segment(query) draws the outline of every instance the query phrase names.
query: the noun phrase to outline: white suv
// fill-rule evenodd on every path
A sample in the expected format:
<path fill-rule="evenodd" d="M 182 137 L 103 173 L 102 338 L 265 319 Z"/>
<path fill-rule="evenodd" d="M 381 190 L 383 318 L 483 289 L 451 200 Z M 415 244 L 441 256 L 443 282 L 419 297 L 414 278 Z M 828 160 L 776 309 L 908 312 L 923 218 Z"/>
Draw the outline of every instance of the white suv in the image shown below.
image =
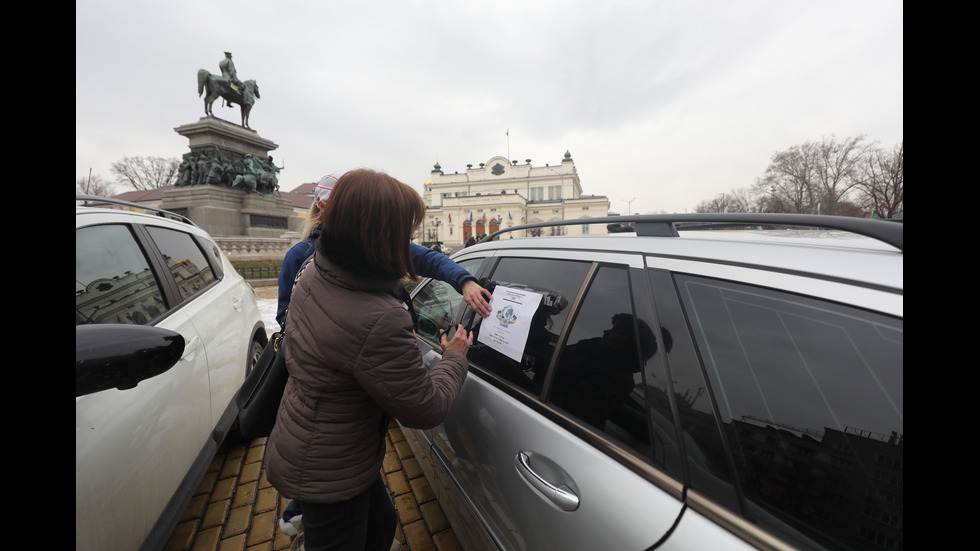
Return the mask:
<path fill-rule="evenodd" d="M 185 218 L 163 211 L 146 214 L 114 209 L 83 206 L 76 205 L 76 549 L 99 550 L 162 549 L 224 438 L 234 428 L 238 411 L 233 398 L 268 339 L 253 291 L 206 232 Z M 76 196 L 76 201 L 115 202 L 110 199 Z"/>
<path fill-rule="evenodd" d="M 419 317 L 418 342 L 425 363 L 439 361 L 439 331 L 459 321 L 475 333 L 468 376 L 447 419 L 433 430 L 402 429 L 465 550 L 615 549 L 619 550 L 790 549 L 903 549 L 904 543 L 903 223 L 835 216 L 751 215 L 655 215 L 534 224 L 502 231 L 452 256 L 494 293 L 492 316 L 477 318 L 450 285 L 427 279 L 413 291 L 413 305 Z M 611 234 L 522 238 L 547 227 L 610 224 Z"/>

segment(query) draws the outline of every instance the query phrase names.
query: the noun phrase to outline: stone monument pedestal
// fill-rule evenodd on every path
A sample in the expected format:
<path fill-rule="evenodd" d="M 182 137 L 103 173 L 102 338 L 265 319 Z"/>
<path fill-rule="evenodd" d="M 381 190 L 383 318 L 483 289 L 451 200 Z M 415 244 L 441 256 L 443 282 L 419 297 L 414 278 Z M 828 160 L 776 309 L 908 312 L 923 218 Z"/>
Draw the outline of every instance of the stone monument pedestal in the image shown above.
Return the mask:
<path fill-rule="evenodd" d="M 163 193 L 160 207 L 186 216 L 211 234 L 231 257 L 260 259 L 282 257 L 293 241 L 290 236 L 301 230 L 303 221 L 295 212 L 291 201 L 275 194 L 278 185 L 274 172 L 262 169 L 274 166 L 268 152 L 277 148 L 277 144 L 261 137 L 253 130 L 212 117 L 202 117 L 199 121 L 175 128 L 176 132 L 188 138 L 190 150 L 180 168 L 177 186 Z"/>
<path fill-rule="evenodd" d="M 177 187 L 164 192 L 160 207 L 186 216 L 215 237 L 240 237 L 279 238 L 285 233 L 299 230 L 303 221 L 296 216 L 291 201 L 281 197 L 271 197 L 220 186 L 203 185 L 197 186 Z"/>
<path fill-rule="evenodd" d="M 268 156 L 269 152 L 278 148 L 277 144 L 259 136 L 256 131 L 213 117 L 202 117 L 196 122 L 183 125 L 173 129 L 178 133 L 188 138 L 191 151 L 201 148 L 217 147 L 242 154 L 250 154 L 257 157 L 264 158 Z"/>

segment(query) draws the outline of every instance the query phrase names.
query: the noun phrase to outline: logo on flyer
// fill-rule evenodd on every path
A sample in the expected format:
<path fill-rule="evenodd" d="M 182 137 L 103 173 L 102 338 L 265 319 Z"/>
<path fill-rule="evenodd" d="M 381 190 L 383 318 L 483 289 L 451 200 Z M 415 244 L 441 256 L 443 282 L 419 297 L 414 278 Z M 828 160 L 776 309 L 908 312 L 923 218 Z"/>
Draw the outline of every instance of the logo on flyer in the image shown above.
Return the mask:
<path fill-rule="evenodd" d="M 506 327 L 515 323 L 517 317 L 512 307 L 508 305 L 497 313 L 496 317 L 501 326 Z"/>

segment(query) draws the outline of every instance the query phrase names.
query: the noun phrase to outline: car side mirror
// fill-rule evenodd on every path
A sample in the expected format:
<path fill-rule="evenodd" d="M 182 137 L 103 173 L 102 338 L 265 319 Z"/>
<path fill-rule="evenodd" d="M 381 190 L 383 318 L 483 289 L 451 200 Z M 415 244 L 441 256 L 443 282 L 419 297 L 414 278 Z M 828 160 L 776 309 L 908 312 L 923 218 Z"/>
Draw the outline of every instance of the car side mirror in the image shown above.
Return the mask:
<path fill-rule="evenodd" d="M 112 388 L 123 390 L 134 388 L 139 382 L 163 373 L 173 367 L 182 356 L 185 345 L 183 336 L 173 331 L 149 326 L 125 324 L 90 324 L 76 326 L 76 397 Z"/>

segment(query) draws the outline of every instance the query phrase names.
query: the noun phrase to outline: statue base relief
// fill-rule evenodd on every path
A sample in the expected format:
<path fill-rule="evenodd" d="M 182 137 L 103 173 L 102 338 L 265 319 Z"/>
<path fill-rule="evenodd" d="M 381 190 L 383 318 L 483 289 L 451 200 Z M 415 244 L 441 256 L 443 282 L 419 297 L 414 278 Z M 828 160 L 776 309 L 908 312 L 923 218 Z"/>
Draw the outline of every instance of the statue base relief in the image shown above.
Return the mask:
<path fill-rule="evenodd" d="M 203 117 L 199 121 L 175 128 L 176 132 L 188 138 L 191 152 L 185 156 L 177 186 L 164 192 L 160 207 L 185 216 L 210 233 L 232 260 L 281 260 L 295 240 L 291 237 L 302 228 L 303 219 L 298 216 L 291 201 L 276 194 L 277 181 L 271 186 L 265 172 L 252 172 L 237 165 L 244 158 L 246 167 L 254 166 L 257 160 L 271 159 L 267 153 L 279 146 L 259 136 L 255 131 L 212 117 Z M 197 159 L 197 164 L 188 160 Z"/>

